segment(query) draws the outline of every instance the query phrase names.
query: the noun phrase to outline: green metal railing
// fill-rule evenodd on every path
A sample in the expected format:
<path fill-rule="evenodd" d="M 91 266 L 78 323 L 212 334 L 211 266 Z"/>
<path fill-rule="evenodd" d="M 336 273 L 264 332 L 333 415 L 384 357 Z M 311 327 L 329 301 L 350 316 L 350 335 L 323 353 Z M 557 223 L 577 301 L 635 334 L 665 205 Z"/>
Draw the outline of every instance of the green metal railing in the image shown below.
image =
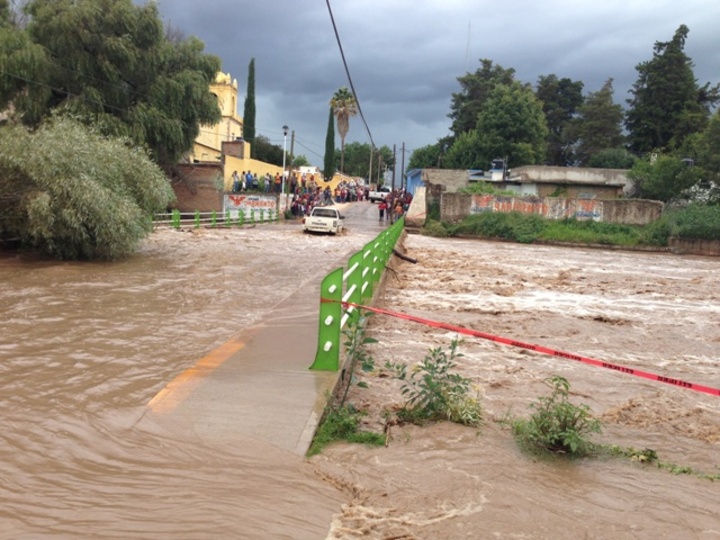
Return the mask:
<path fill-rule="evenodd" d="M 253 225 L 259 223 L 277 222 L 279 218 L 278 212 L 271 209 L 265 209 L 261 208 L 251 210 L 248 217 L 241 211 L 237 213 L 237 217 L 233 218 L 228 210 L 224 215 L 215 211 L 202 213 L 198 211 L 191 213 L 182 213 L 177 210 L 173 210 L 172 212 L 155 214 L 153 221 L 153 227 L 166 227 L 179 228 L 183 224 L 191 224 L 196 228 L 203 226 L 213 227 L 222 226 L 236 226 Z"/>
<path fill-rule="evenodd" d="M 315 370 L 338 371 L 340 366 L 341 340 L 342 330 L 349 321 L 359 319 L 359 310 L 351 305 L 346 306 L 342 303 L 361 305 L 372 299 L 376 287 L 382 276 L 388 260 L 404 228 L 404 218 L 401 218 L 356 253 L 349 258 L 346 271 L 341 267 L 329 273 L 322 281 L 319 316 L 318 345 L 315 361 L 309 368 Z"/>

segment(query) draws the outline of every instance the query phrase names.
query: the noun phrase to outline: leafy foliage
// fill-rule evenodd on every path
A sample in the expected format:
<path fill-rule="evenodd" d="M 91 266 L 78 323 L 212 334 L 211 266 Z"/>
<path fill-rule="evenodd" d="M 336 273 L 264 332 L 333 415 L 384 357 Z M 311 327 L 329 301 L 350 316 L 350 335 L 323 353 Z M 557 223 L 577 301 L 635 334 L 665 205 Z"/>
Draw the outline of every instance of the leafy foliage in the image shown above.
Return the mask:
<path fill-rule="evenodd" d="M 335 142 L 334 119 L 334 112 L 332 108 L 330 108 L 326 136 L 323 173 L 324 178 L 328 179 L 332 179 L 336 171 L 335 160 Z"/>
<path fill-rule="evenodd" d="M 18 238 L 23 245 L 60 259 L 114 259 L 132 252 L 141 238 L 151 231 L 151 214 L 165 208 L 174 195 L 162 171 L 150 161 L 146 153 L 119 140 L 107 138 L 69 118 L 59 118 L 41 125 L 34 133 L 21 126 L 6 126 L 0 129 L 0 238 Z"/>
<path fill-rule="evenodd" d="M 479 145 L 479 136 L 477 130 L 469 130 L 471 131 L 461 133 L 455 140 L 446 153 L 443 160 L 443 167 L 453 169 L 484 169 L 489 160 L 487 160 L 485 155 L 481 154 L 481 149 Z"/>
<path fill-rule="evenodd" d="M 543 162 L 545 158 L 548 130 L 541 104 L 529 87 L 516 82 L 510 85 L 498 85 L 490 94 L 480 113 L 477 125 L 479 163 L 489 163 L 498 156 L 506 157 L 508 165 L 512 167 Z"/>
<path fill-rule="evenodd" d="M 243 138 L 251 143 L 254 141 L 256 132 L 256 114 L 255 91 L 255 59 L 251 58 L 248 69 L 247 91 L 244 103 L 243 124 Z"/>
<path fill-rule="evenodd" d="M 587 167 L 610 169 L 631 169 L 638 160 L 636 156 L 623 148 L 607 148 L 592 155 L 587 162 Z"/>
<path fill-rule="evenodd" d="M 30 19 L 26 29 L 14 28 L 0 37 L 0 59 L 6 75 L 0 84 L 0 110 L 5 110 L 11 102 L 17 118 L 27 125 L 37 126 L 54 112 L 63 111 L 99 128 L 106 135 L 127 137 L 140 145 L 147 145 L 154 160 L 162 164 L 174 163 L 191 149 L 201 124 L 214 124 L 221 118 L 218 103 L 208 89 L 220 68 L 219 57 L 203 54 L 204 44 L 196 38 L 182 39 L 177 35 L 169 37 L 164 34 L 156 2 L 137 7 L 131 0 L 31 0 L 24 8 Z"/>
<path fill-rule="evenodd" d="M 367 178 L 373 183 L 377 183 L 377 179 L 378 175 L 384 172 L 385 167 L 394 168 L 394 157 L 391 149 L 386 146 L 376 148 L 373 154 L 373 178 L 369 178 L 370 170 L 369 171 L 371 147 L 369 143 L 361 143 L 356 141 L 345 145 L 345 156 L 344 173 L 350 176 Z M 339 170 L 339 153 L 335 151 L 337 170 Z M 378 154 L 381 156 L 378 161 Z"/>
<path fill-rule="evenodd" d="M 266 136 L 258 135 L 255 138 L 251 148 L 253 160 L 254 159 L 282 167 L 283 153 L 283 146 L 272 144 Z"/>
<path fill-rule="evenodd" d="M 571 138 L 577 141 L 577 146 L 575 150 L 575 159 L 584 165 L 591 166 L 589 162 L 595 155 L 608 149 L 620 148 L 624 141 L 622 132 L 623 110 L 621 105 L 614 103 L 613 79 L 608 79 L 599 91 L 589 93 L 584 102 L 578 109 L 578 116 L 569 123 L 567 128 Z"/>
<path fill-rule="evenodd" d="M 311 456 L 321 453 L 325 447 L 333 442 L 339 441 L 380 446 L 385 445 L 385 438 L 383 434 L 358 430 L 362 413 L 350 406 L 341 406 L 329 408 L 315 435 L 307 454 Z"/>
<path fill-rule="evenodd" d="M 712 206 L 697 204 L 692 204 L 682 209 L 670 212 L 664 219 L 666 220 L 670 236 L 678 238 L 691 238 L 711 240 L 720 240 L 720 206 Z"/>
<path fill-rule="evenodd" d="M 702 169 L 695 167 L 689 167 L 680 159 L 670 155 L 656 155 L 638 161 L 628 173 L 628 177 L 634 181 L 632 195 L 636 197 L 666 202 L 683 197 L 684 191 L 690 188 L 699 182 L 702 176 Z"/>
<path fill-rule="evenodd" d="M 480 68 L 473 73 L 469 73 L 457 79 L 462 89 L 459 93 L 453 93 L 451 99 L 451 112 L 448 116 L 452 119 L 451 129 L 455 138 L 476 128 L 478 116 L 485 104 L 491 92 L 499 85 L 511 85 L 515 79 L 515 69 L 506 69 L 499 65 L 493 65 L 493 61 L 488 59 L 482 59 Z"/>
<path fill-rule="evenodd" d="M 466 425 L 478 426 L 482 419 L 482 410 L 479 402 L 469 395 L 471 380 L 452 371 L 456 366 L 455 359 L 463 356 L 457 352 L 458 341 L 453 339 L 448 354 L 440 348 L 431 349 L 430 352 L 411 374 L 402 387 L 402 393 L 406 398 L 405 406 L 397 415 L 402 420 L 419 423 L 431 420 L 447 420 Z"/>
<path fill-rule="evenodd" d="M 702 167 L 706 174 L 705 180 L 714 182 L 716 186 L 715 192 L 711 198 L 720 202 L 720 169 L 720 135 L 720 111 L 716 111 L 714 115 L 712 116 L 706 129 L 698 138 L 697 147 L 697 154 L 698 164 Z"/>
<path fill-rule="evenodd" d="M 546 161 L 551 165 L 564 166 L 574 161 L 572 153 L 573 140 L 569 136 L 568 127 L 583 102 L 583 97 L 582 93 L 583 85 L 582 81 L 573 81 L 568 78 L 559 79 L 555 74 L 540 76 L 537 84 L 536 95 L 541 102 L 549 132 L 547 157 Z"/>
<path fill-rule="evenodd" d="M 447 163 L 442 163 L 442 160 L 446 151 L 449 146 L 445 147 L 443 143 L 439 142 L 434 144 L 428 145 L 415 149 L 411 155 L 407 166 L 407 170 L 441 167 L 442 165 L 447 166 Z"/>
<path fill-rule="evenodd" d="M 349 122 L 350 118 L 358 113 L 358 105 L 355 97 L 347 87 L 342 87 L 335 92 L 331 99 L 330 104 L 337 122 L 337 130 L 340 136 L 341 140 L 340 172 L 344 173 L 344 161 L 345 139 L 349 130 Z"/>
<path fill-rule="evenodd" d="M 626 117 L 626 126 L 630 134 L 631 148 L 636 151 L 647 152 L 657 149 L 668 150 L 681 147 L 685 138 L 692 134 L 703 130 L 707 124 L 710 109 L 720 100 L 720 84 L 710 88 L 709 83 L 700 88 L 695 78 L 691 59 L 685 54 L 684 47 L 689 31 L 686 25 L 680 25 L 670 42 L 656 42 L 654 46 L 653 58 L 636 66 L 639 75 L 637 80 L 630 91 L 633 97 L 628 100 L 630 107 Z"/>
<path fill-rule="evenodd" d="M 570 383 L 562 376 L 554 376 L 548 380 L 552 390 L 551 395 L 538 398 L 530 407 L 533 412 L 528 419 L 516 419 L 512 424 L 513 433 L 518 443 L 526 450 L 576 456 L 585 456 L 595 447 L 586 437 L 601 430 L 600 422 L 590 415 L 589 407 L 585 405 L 575 405 L 569 402 Z"/>
<path fill-rule="evenodd" d="M 348 322 L 348 326 L 343 332 L 346 339 L 344 344 L 347 357 L 347 368 L 344 375 L 345 379 L 345 389 L 339 403 L 339 407 L 343 407 L 346 401 L 349 389 L 355 381 L 354 376 L 356 370 L 359 366 L 364 371 L 373 371 L 375 362 L 367 350 L 366 345 L 370 344 L 377 343 L 376 339 L 365 336 L 365 327 L 367 319 L 366 315 L 360 315 L 355 318 L 351 317 Z"/>
<path fill-rule="evenodd" d="M 720 474 L 713 474 L 703 473 L 696 470 L 689 466 L 682 466 L 674 463 L 662 461 L 655 450 L 648 448 L 638 450 L 632 447 L 625 448 L 615 445 L 601 447 L 600 449 L 606 453 L 612 456 L 625 458 L 638 463 L 649 465 L 653 465 L 660 469 L 666 470 L 672 474 L 679 475 L 692 475 L 698 478 L 714 481 L 720 480 Z"/>

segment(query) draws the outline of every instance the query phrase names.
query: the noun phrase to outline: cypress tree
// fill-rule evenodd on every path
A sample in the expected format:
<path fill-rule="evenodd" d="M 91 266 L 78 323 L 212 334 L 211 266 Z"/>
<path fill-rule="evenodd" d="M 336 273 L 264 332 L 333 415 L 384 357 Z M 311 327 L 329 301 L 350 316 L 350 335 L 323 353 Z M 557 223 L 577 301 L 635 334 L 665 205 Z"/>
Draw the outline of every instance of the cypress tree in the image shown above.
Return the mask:
<path fill-rule="evenodd" d="M 249 142 L 253 142 L 255 138 L 256 109 L 255 98 L 255 61 L 253 57 L 249 64 L 248 72 L 247 91 L 244 104 L 243 127 L 243 138 Z"/>
<path fill-rule="evenodd" d="M 652 60 L 644 62 L 635 67 L 640 75 L 630 92 L 634 96 L 628 100 L 630 107 L 626 117 L 626 126 L 630 134 L 631 148 L 640 153 L 662 148 L 671 149 L 679 148 L 687 136 L 701 131 L 706 127 L 711 107 L 718 102 L 718 86 L 712 87 L 707 84 L 700 89 L 694 76 L 692 60 L 684 53 L 684 46 L 689 31 L 686 25 L 680 25 L 670 42 L 656 42 Z"/>
<path fill-rule="evenodd" d="M 335 173 L 335 146 L 334 142 L 335 138 L 334 123 L 334 111 L 332 107 L 330 107 L 326 139 L 323 174 L 326 180 L 331 180 Z"/>

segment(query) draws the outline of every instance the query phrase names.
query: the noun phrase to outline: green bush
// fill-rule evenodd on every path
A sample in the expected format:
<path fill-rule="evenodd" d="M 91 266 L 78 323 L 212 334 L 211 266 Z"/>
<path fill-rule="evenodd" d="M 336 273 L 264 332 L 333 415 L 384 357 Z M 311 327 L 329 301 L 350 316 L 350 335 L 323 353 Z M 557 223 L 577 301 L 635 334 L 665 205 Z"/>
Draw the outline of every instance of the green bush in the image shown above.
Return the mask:
<path fill-rule="evenodd" d="M 423 235 L 434 237 L 443 238 L 449 236 L 449 231 L 441 222 L 432 220 L 428 220 L 421 231 Z"/>
<path fill-rule="evenodd" d="M 636 245 L 640 242 L 642 227 L 586 220 L 578 220 L 574 218 L 567 218 L 562 220 L 551 220 L 539 238 L 546 241 L 593 244 L 620 245 L 630 246 Z"/>
<path fill-rule="evenodd" d="M 674 211 L 667 215 L 671 236 L 682 238 L 693 238 L 709 240 L 716 240 L 720 239 L 720 206 L 712 206 L 696 204 L 692 204 L 682 209 Z"/>
<path fill-rule="evenodd" d="M 577 406 L 569 402 L 569 383 L 564 377 L 554 376 L 548 380 L 552 389 L 550 396 L 541 397 L 529 407 L 534 411 L 528 419 L 517 419 L 512 422 L 512 430 L 517 442 L 523 449 L 533 452 L 544 452 L 574 456 L 585 456 L 595 447 L 587 438 L 591 433 L 598 433 L 602 430 L 599 421 L 591 417 L 589 409 L 585 404 Z"/>
<path fill-rule="evenodd" d="M 350 405 L 347 406 L 329 408 L 315 435 L 307 454 L 310 456 L 318 454 L 328 445 L 333 442 L 340 441 L 380 446 L 385 445 L 385 436 L 378 433 L 359 431 L 359 427 L 362 414 Z"/>
<path fill-rule="evenodd" d="M 141 239 L 152 230 L 152 214 L 165 209 L 174 196 L 168 180 L 158 166 L 151 161 L 144 150 L 131 146 L 124 140 L 107 138 L 69 118 L 54 118 L 32 132 L 21 126 L 9 125 L 0 128 L 0 238 L 18 238 L 23 246 L 60 259 L 114 259 L 132 252 Z"/>
<path fill-rule="evenodd" d="M 440 222 L 440 204 L 438 200 L 430 200 L 427 205 L 427 221 L 435 221 Z"/>
<path fill-rule="evenodd" d="M 421 423 L 433 420 L 447 420 L 465 425 L 478 426 L 482 419 L 482 409 L 479 401 L 469 395 L 471 380 L 451 371 L 456 367 L 454 360 L 462 356 L 457 351 L 458 341 L 453 339 L 448 354 L 440 348 L 432 349 L 406 381 L 401 391 L 406 398 L 406 403 L 398 414 L 399 420 L 415 423 Z"/>

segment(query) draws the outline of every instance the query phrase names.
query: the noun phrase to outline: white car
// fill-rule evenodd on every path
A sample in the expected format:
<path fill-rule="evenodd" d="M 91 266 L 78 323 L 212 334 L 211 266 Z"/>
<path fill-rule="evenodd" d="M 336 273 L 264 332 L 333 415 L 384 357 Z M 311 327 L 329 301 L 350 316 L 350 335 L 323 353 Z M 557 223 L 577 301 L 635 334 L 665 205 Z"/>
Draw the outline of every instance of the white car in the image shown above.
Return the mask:
<path fill-rule="evenodd" d="M 391 188 L 388 186 L 380 186 L 377 190 L 373 190 L 369 191 L 368 196 L 368 201 L 371 203 L 384 201 L 387 196 L 391 193 Z"/>
<path fill-rule="evenodd" d="M 314 207 L 310 214 L 303 219 L 303 232 L 321 232 L 333 234 L 337 234 L 343 230 L 343 224 L 344 216 L 340 214 L 339 210 L 331 207 Z"/>

